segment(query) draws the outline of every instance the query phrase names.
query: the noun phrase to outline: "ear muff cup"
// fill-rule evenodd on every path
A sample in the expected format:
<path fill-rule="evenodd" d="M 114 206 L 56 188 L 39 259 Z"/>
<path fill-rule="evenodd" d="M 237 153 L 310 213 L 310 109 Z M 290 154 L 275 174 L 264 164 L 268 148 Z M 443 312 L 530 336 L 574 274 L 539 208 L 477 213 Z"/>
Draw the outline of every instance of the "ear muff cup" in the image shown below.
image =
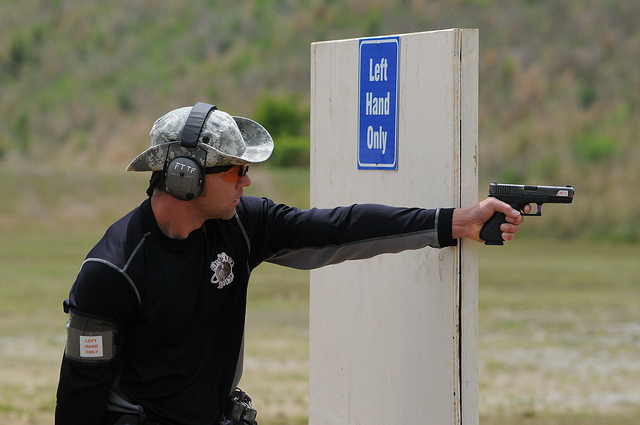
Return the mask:
<path fill-rule="evenodd" d="M 200 195 L 204 182 L 204 173 L 201 165 L 196 160 L 186 157 L 177 157 L 172 160 L 165 169 L 165 190 L 174 197 L 180 200 L 187 201 L 191 200 Z"/>
<path fill-rule="evenodd" d="M 188 201 L 193 199 L 200 195 L 204 184 L 204 171 L 203 167 L 206 162 L 206 151 L 205 158 L 201 165 L 196 159 L 194 151 L 194 158 L 184 156 L 176 157 L 167 165 L 165 159 L 165 190 L 171 195 L 179 200 Z M 180 144 L 183 148 L 196 151 L 198 150 L 198 141 L 207 118 L 211 112 L 217 110 L 216 106 L 208 103 L 198 102 L 193 107 L 182 129 Z M 169 149 L 166 156 L 169 157 Z"/>

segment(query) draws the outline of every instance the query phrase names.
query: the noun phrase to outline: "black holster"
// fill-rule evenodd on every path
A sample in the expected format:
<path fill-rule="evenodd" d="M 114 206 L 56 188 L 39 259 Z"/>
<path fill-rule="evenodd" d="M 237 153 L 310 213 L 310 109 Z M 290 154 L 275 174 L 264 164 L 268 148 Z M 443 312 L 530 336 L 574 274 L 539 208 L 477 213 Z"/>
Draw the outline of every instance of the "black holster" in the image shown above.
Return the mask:
<path fill-rule="evenodd" d="M 256 418 L 257 414 L 257 410 L 252 407 L 252 400 L 250 396 L 240 388 L 236 388 L 230 396 L 226 406 L 223 419 L 220 423 L 220 425 L 257 425 Z"/>

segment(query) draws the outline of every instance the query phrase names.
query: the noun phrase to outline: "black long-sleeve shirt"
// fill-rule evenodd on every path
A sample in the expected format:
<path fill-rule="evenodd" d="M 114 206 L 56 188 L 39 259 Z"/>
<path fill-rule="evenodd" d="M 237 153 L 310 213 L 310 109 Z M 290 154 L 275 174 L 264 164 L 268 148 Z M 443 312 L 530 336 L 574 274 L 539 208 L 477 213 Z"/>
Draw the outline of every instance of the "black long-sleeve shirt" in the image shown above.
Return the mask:
<path fill-rule="evenodd" d="M 108 320 L 116 325 L 118 342 L 115 358 L 109 362 L 89 363 L 63 358 L 57 397 L 56 424 L 103 424 L 107 411 L 134 407 L 156 421 L 174 424 L 213 424 L 219 420 L 223 406 L 237 381 L 236 371 L 242 348 L 248 282 L 252 270 L 264 261 L 302 269 L 311 269 L 352 259 L 368 258 L 380 254 L 430 246 L 438 248 L 456 244 L 451 235 L 452 209 L 398 208 L 371 204 L 325 209 L 302 210 L 276 204 L 265 198 L 243 197 L 232 220 L 210 220 L 183 240 L 169 239 L 159 229 L 148 200 L 111 226 L 84 261 L 69 296 L 70 307 L 79 313 Z"/>

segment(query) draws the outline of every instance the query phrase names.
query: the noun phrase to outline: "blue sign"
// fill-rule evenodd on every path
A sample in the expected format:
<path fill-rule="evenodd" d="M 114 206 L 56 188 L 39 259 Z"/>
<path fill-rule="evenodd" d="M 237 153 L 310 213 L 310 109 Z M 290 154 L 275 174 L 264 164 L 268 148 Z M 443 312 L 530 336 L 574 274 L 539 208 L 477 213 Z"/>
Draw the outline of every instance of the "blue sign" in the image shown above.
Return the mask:
<path fill-rule="evenodd" d="M 361 39 L 359 45 L 359 83 L 358 146 L 358 169 L 397 169 L 398 100 L 399 85 L 398 76 L 399 37 Z"/>

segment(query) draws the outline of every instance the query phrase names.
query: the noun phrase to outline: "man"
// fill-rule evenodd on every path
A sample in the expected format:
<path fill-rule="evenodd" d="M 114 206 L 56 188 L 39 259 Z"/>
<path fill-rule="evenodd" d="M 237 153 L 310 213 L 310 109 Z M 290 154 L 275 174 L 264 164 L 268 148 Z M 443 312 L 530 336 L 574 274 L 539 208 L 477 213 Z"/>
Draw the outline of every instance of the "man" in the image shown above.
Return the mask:
<path fill-rule="evenodd" d="M 249 164 L 265 161 L 272 153 L 273 139 L 260 124 L 245 118 L 233 117 L 209 104 L 199 103 L 194 106 L 173 110 L 156 121 L 150 133 L 152 146 L 132 161 L 127 170 L 152 172 L 147 201 L 112 225 L 84 261 L 64 308 L 69 312 L 68 337 L 57 395 L 56 420 L 57 424 L 227 424 L 224 410 L 241 374 L 247 286 L 251 271 L 263 261 L 305 269 L 391 252 L 428 247 L 440 248 L 455 245 L 458 238 L 466 237 L 479 241 L 480 227 L 497 211 L 505 214 L 508 222 L 501 226 L 504 240 L 512 240 L 523 219 L 519 212 L 492 197 L 469 209 L 427 209 L 364 205 L 302 211 L 261 198 L 243 197 L 243 188 L 252 184 L 247 172 Z"/>

